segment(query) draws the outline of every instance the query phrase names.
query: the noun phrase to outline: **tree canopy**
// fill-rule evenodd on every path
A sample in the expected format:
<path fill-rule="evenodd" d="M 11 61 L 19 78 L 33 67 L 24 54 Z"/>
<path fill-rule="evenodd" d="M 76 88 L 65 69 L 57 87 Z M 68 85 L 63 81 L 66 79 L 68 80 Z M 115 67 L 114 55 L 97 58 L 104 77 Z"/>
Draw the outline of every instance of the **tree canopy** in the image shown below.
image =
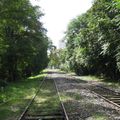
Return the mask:
<path fill-rule="evenodd" d="M 0 3 L 0 73 L 1 79 L 10 81 L 14 81 L 30 75 L 38 73 L 41 70 L 47 66 L 48 61 L 47 54 L 48 43 L 48 38 L 46 35 L 46 29 L 44 28 L 42 23 L 40 19 L 43 15 L 43 14 L 38 6 L 32 6 L 29 0 L 1 0 Z"/>
<path fill-rule="evenodd" d="M 92 7 L 85 13 L 79 16 L 78 16 L 69 23 L 68 28 L 65 34 L 66 46 L 66 50 L 67 54 L 64 59 L 65 59 L 64 64 L 68 65 L 70 70 L 74 71 L 78 74 L 92 74 L 103 75 L 112 78 L 119 78 L 120 72 L 120 21 L 120 7 L 119 5 L 120 1 L 118 0 L 113 0 L 115 1 L 109 0 L 94 0 Z"/>

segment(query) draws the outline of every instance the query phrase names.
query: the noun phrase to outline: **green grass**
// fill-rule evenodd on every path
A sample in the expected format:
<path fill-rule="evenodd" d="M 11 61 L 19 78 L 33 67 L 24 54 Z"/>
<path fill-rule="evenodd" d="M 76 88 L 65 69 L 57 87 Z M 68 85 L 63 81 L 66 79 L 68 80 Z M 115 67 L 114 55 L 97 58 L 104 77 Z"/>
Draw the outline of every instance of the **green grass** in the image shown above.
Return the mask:
<path fill-rule="evenodd" d="M 104 83 L 104 84 L 117 89 L 120 89 L 120 79 L 118 83 L 118 80 L 114 80 L 103 77 L 92 75 L 87 75 L 85 76 L 76 76 L 76 78 L 80 80 L 91 81 L 101 82 Z M 72 72 L 69 72 L 68 75 L 70 75 L 74 76 L 76 74 Z"/>
<path fill-rule="evenodd" d="M 96 81 L 100 82 L 104 80 L 103 79 L 96 76 L 89 75 L 87 76 L 82 76 L 78 77 L 82 80 L 91 81 Z"/>
<path fill-rule="evenodd" d="M 94 120 L 109 120 L 109 117 L 101 113 L 97 113 L 93 115 L 92 118 Z"/>
<path fill-rule="evenodd" d="M 80 76 L 78 77 L 82 80 L 89 81 L 94 81 L 104 83 L 104 84 L 113 88 L 120 89 L 120 81 L 118 84 L 117 80 L 115 83 L 115 80 L 111 80 L 106 78 L 101 78 L 96 76 L 92 76 L 88 75 L 90 76 Z"/>
<path fill-rule="evenodd" d="M 66 93 L 62 93 L 60 94 L 61 96 L 62 101 L 67 102 L 65 101 L 74 100 L 79 100 L 77 101 L 81 100 L 81 95 L 77 93 L 68 92 Z"/>
<path fill-rule="evenodd" d="M 54 113 L 53 114 L 58 111 L 59 111 L 60 107 L 60 103 L 59 98 L 56 92 L 56 88 L 55 88 L 53 80 L 49 79 L 47 79 L 43 84 L 43 86 L 41 88 L 39 93 L 35 99 L 35 100 L 32 105 L 28 112 L 30 114 L 34 114 L 32 115 L 39 114 L 48 114 L 52 113 L 50 114 Z"/>
<path fill-rule="evenodd" d="M 41 75 L 31 77 L 27 79 L 14 83 L 9 83 L 9 85 L 3 90 L 5 91 L 0 91 L 0 120 L 15 120 L 20 114 L 24 109 L 28 102 L 34 95 L 36 92 L 38 88 L 40 83 L 45 75 L 43 74 L 39 74 Z"/>

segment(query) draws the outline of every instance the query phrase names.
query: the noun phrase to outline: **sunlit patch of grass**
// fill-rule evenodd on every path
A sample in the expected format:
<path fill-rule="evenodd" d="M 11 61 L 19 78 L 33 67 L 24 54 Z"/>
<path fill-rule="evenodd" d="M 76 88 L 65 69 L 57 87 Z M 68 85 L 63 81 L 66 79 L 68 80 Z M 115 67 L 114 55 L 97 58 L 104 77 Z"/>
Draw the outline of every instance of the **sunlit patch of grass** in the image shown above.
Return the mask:
<path fill-rule="evenodd" d="M 116 80 L 112 80 L 102 77 L 101 78 L 96 76 L 89 75 L 87 76 L 77 76 L 76 78 L 80 80 L 90 81 L 94 81 L 103 83 L 109 86 L 114 88 L 118 88 L 119 90 L 120 86 L 120 80 L 119 82 Z"/>
<path fill-rule="evenodd" d="M 109 117 L 101 113 L 97 113 L 93 115 L 92 120 L 109 120 Z"/>
<path fill-rule="evenodd" d="M 82 80 L 91 81 L 98 81 L 100 82 L 104 79 L 100 78 L 96 77 L 98 76 L 93 76 L 90 75 L 86 76 L 80 76 L 78 77 Z"/>
<path fill-rule="evenodd" d="M 0 120 L 6 120 L 10 119 L 12 120 L 16 119 L 16 115 L 18 117 L 20 114 L 24 109 L 28 102 L 34 95 L 38 89 L 40 82 L 44 79 L 42 78 L 46 75 L 43 74 L 38 75 L 37 77 L 35 76 L 31 78 L 31 77 L 27 79 L 19 81 L 20 82 L 13 83 L 9 83 L 9 85 L 3 90 L 5 91 L 0 91 L 0 97 L 1 101 L 0 106 Z"/>
<path fill-rule="evenodd" d="M 70 76 L 75 76 L 77 75 L 73 72 L 68 71 L 66 74 Z"/>
<path fill-rule="evenodd" d="M 69 100 L 73 100 L 72 99 L 71 97 L 64 94 L 62 94 L 60 95 L 63 102 L 65 102 Z"/>
<path fill-rule="evenodd" d="M 107 82 L 105 84 L 111 87 L 116 89 L 120 89 L 120 83 Z"/>
<path fill-rule="evenodd" d="M 38 103 L 43 103 L 48 99 L 38 96 L 40 97 L 36 97 L 35 102 Z"/>
<path fill-rule="evenodd" d="M 42 74 L 38 75 L 29 77 L 29 79 L 37 79 L 38 77 L 38 79 L 44 75 Z"/>
<path fill-rule="evenodd" d="M 101 78 L 96 76 L 92 76 L 88 75 L 90 76 L 82 76 L 78 77 L 82 80 L 91 81 L 96 81 L 101 82 L 111 87 L 116 88 L 120 88 L 120 80 L 119 82 L 116 80 L 112 80 L 105 78 Z"/>
<path fill-rule="evenodd" d="M 8 120 L 8 118 L 11 118 L 11 120 L 15 120 L 17 115 L 17 118 L 20 113 L 21 113 L 28 101 L 29 100 L 15 99 L 14 99 L 10 101 L 3 105 L 0 105 L 0 113 L 3 113 L 1 114 L 0 115 L 0 119 L 3 120 Z"/>
<path fill-rule="evenodd" d="M 69 101 L 73 100 L 71 101 L 77 100 L 77 101 L 81 100 L 82 96 L 78 93 L 74 92 L 62 92 L 64 93 L 60 93 L 61 98 L 63 102 Z"/>
<path fill-rule="evenodd" d="M 54 81 L 49 79 L 50 80 L 45 80 L 45 84 L 44 82 L 43 85 L 40 90 L 39 94 L 36 96 L 35 100 L 32 105 L 29 111 L 27 112 L 30 114 L 38 114 L 36 113 L 40 114 L 39 113 L 43 114 L 44 113 L 49 114 L 47 113 L 51 114 L 49 113 L 54 113 L 58 110 L 60 106 L 60 102 L 57 94 L 56 89 L 54 85 Z"/>

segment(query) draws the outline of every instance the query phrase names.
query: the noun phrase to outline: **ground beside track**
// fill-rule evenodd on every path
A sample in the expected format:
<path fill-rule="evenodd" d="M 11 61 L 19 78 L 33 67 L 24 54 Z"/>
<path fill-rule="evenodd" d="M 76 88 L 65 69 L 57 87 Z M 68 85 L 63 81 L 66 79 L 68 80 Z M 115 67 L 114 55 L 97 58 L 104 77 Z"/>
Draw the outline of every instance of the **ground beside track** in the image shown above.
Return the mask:
<path fill-rule="evenodd" d="M 69 117 L 70 119 L 71 120 L 120 120 L 120 114 L 119 109 L 108 103 L 102 99 L 93 94 L 88 90 L 86 89 L 87 87 L 89 88 L 91 84 L 91 82 L 88 83 L 84 80 L 79 79 L 81 78 L 70 76 L 72 75 L 65 74 L 61 72 L 52 70 L 48 70 L 48 72 L 47 73 L 50 78 L 55 80 L 59 89 L 62 100 L 63 101 Z M 0 106 L 0 120 L 16 120 L 17 116 L 19 116 L 22 111 L 27 103 L 32 97 L 35 93 L 38 88 L 38 84 L 40 79 L 41 79 L 41 76 L 36 76 L 38 77 L 33 77 L 29 80 L 26 80 L 26 82 L 22 82 L 21 84 L 12 84 L 14 85 L 7 88 L 6 87 L 5 93 L 6 97 L 8 94 L 8 98 L 6 99 L 10 99 L 11 97 L 11 101 L 7 102 L 7 103 Z M 43 91 L 42 98 L 44 99 L 42 99 L 44 102 L 45 95 Z M 49 105 L 50 104 L 49 99 L 46 103 Z M 47 93 L 49 91 L 46 91 L 46 95 Z M 38 106 L 34 108 L 39 108 Z M 46 97 L 46 99 L 48 98 L 50 97 Z M 4 95 L 3 92 L 2 95 Z M 39 100 L 39 99 L 40 98 L 36 99 Z"/>
<path fill-rule="evenodd" d="M 0 120 L 16 120 L 20 115 L 23 111 L 30 100 L 35 94 L 38 89 L 39 85 L 42 81 L 45 75 L 43 72 L 42 74 L 28 78 L 15 83 L 11 83 L 7 86 L 6 87 L 4 90 L 5 91 L 0 91 Z"/>
<path fill-rule="evenodd" d="M 60 73 L 61 72 L 54 71 L 53 78 L 56 79 L 57 85 L 61 95 L 64 102 L 65 107 L 68 114 L 70 120 L 120 120 L 120 109 L 119 109 L 116 107 L 103 100 L 103 99 L 98 97 L 92 93 L 88 90 L 86 88 L 90 89 L 90 86 L 92 86 L 91 82 L 87 82 L 83 80 L 79 79 L 76 78 L 69 75 Z"/>

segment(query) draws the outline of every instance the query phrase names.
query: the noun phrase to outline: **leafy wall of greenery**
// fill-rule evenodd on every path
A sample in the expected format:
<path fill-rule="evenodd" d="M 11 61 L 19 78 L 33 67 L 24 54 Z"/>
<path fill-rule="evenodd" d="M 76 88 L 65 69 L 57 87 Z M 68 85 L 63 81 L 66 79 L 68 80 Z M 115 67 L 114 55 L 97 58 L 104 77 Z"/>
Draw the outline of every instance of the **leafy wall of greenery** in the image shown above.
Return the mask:
<path fill-rule="evenodd" d="M 38 6 L 32 6 L 29 0 L 1 0 L 0 3 L 0 79 L 10 81 L 15 81 L 20 79 L 37 73 L 41 70 L 46 67 L 48 62 L 47 53 L 48 43 L 48 39 L 46 35 L 46 28 L 45 30 L 40 19 L 43 15 Z"/>
<path fill-rule="evenodd" d="M 120 78 L 120 9 L 119 5 L 120 1 L 119 0 L 115 1 L 109 0 L 94 0 L 92 7 L 84 14 L 81 15 L 72 20 L 69 24 L 65 35 L 66 45 L 66 54 L 68 54 L 64 57 L 65 61 L 64 64 L 69 64 L 69 66 L 70 70 L 75 71 L 78 75 L 85 74 L 92 74 L 103 75 L 114 79 L 115 78 Z"/>

